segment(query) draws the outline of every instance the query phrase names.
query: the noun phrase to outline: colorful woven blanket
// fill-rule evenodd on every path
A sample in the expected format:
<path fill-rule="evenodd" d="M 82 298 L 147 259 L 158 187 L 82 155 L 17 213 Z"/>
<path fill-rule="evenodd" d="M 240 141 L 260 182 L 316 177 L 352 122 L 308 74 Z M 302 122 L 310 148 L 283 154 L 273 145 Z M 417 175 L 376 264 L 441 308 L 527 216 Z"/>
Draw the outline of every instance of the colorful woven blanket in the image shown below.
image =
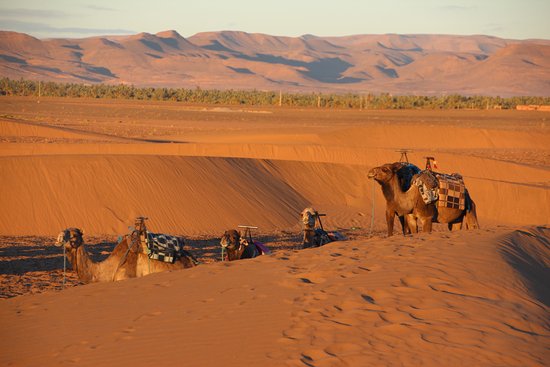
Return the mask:
<path fill-rule="evenodd" d="M 173 263 L 182 256 L 183 248 L 184 244 L 180 238 L 170 235 L 147 232 L 147 240 L 148 256 L 152 259 L 164 262 Z"/>
<path fill-rule="evenodd" d="M 439 184 L 439 192 L 438 207 L 444 207 L 462 210 L 465 210 L 465 205 L 466 191 L 464 182 L 461 175 L 455 174 L 450 175 L 438 173 L 434 173 L 438 180 Z"/>
<path fill-rule="evenodd" d="M 465 210 L 465 185 L 462 176 L 455 174 L 449 175 L 426 170 L 425 170 L 414 176 L 413 182 L 418 188 L 423 200 L 427 205 L 437 201 L 437 206 L 457 209 L 461 210 Z"/>

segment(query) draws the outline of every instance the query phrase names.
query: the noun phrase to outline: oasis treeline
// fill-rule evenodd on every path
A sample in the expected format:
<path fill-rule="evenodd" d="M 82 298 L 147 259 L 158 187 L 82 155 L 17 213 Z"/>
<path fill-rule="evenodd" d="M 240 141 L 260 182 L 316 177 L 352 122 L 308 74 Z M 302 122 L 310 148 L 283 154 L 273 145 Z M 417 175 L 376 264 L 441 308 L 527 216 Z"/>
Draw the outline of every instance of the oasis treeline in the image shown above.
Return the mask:
<path fill-rule="evenodd" d="M 288 93 L 275 91 L 202 89 L 198 87 L 193 89 L 183 88 L 165 88 L 139 87 L 123 84 L 114 85 L 100 84 L 87 84 L 44 82 L 31 80 L 2 78 L 0 82 L 0 95 L 5 96 L 65 97 L 82 98 L 96 98 L 161 101 L 172 101 L 203 104 L 266 106 L 308 107 L 350 109 L 505 109 L 514 109 L 519 105 L 550 105 L 550 97 L 522 96 L 505 98 L 486 96 L 464 96 L 460 95 L 430 96 L 378 94 L 365 93 L 361 94 Z"/>

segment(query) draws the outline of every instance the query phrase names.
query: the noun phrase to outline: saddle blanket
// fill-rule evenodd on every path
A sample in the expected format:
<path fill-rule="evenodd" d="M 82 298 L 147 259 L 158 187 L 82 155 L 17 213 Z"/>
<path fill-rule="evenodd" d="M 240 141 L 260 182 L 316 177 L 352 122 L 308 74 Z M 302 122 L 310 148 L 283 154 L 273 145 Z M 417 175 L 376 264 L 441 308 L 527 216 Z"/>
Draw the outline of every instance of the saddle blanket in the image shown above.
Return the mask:
<path fill-rule="evenodd" d="M 183 242 L 179 237 L 163 234 L 159 234 L 147 232 L 147 240 L 148 256 L 152 259 L 164 262 L 173 263 L 180 258 L 183 251 Z"/>
<path fill-rule="evenodd" d="M 438 207 L 444 207 L 462 210 L 465 209 L 466 194 L 465 185 L 461 175 L 455 174 L 451 175 L 436 173 L 436 176 L 439 182 L 439 190 Z"/>
<path fill-rule="evenodd" d="M 253 243 L 258 251 L 260 255 L 264 255 L 271 254 L 271 252 L 268 247 L 264 244 L 260 242 L 254 240 Z"/>

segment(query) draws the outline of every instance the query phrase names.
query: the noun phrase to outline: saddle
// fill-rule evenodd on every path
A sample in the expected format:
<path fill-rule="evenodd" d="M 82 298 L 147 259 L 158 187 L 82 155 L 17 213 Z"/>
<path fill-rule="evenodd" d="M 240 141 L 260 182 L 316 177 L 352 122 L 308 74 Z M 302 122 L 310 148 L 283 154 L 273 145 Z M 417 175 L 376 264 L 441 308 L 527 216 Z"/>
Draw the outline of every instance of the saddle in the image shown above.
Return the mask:
<path fill-rule="evenodd" d="M 428 205 L 437 201 L 437 206 L 455 209 L 464 210 L 466 206 L 466 188 L 462 177 L 459 173 L 447 174 L 438 173 L 429 170 L 425 170 L 414 176 L 413 184 L 417 186 L 424 202 Z"/>
<path fill-rule="evenodd" d="M 252 258 L 257 256 L 271 254 L 271 252 L 268 247 L 264 244 L 258 241 L 254 240 L 250 241 L 244 238 L 240 238 L 240 246 L 244 246 L 245 248 L 244 252 L 242 253 Z"/>

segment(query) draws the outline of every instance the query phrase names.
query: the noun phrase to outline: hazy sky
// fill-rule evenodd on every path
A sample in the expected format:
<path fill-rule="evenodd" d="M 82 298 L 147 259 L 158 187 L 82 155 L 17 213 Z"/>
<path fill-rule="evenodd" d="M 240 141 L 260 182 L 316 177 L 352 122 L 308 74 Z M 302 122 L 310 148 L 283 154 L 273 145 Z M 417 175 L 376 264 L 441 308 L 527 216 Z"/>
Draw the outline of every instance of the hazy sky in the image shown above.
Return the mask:
<path fill-rule="evenodd" d="M 268 0 L 145 0 L 22 0 L 16 1 L 0 0 L 0 29 L 27 33 L 39 38 L 58 37 L 79 38 L 100 35 L 132 34 L 142 32 L 155 33 L 173 28 L 185 37 L 204 31 L 237 30 L 253 33 L 265 33 L 273 35 L 292 36 L 311 34 L 322 36 L 337 36 L 357 34 L 378 34 L 389 33 L 410 34 L 414 33 L 471 35 L 483 34 L 516 39 L 539 38 L 550 39 L 550 0 L 455 0 Z"/>

